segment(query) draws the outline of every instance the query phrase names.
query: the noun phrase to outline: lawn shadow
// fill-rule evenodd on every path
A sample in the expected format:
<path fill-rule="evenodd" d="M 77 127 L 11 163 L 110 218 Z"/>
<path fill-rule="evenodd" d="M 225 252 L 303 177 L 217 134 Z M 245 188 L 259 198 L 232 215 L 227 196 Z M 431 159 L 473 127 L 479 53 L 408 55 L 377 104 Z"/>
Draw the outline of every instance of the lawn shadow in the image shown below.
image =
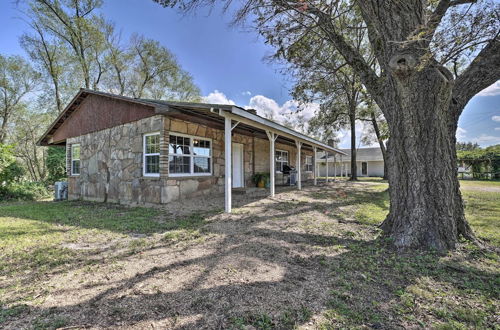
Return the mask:
<path fill-rule="evenodd" d="M 274 201 L 257 205 L 247 205 L 246 209 L 259 211 L 227 216 L 217 215 L 218 219 L 202 224 L 203 233 L 217 238 L 190 248 L 201 251 L 195 253 L 186 248 L 174 255 L 164 246 L 155 246 L 141 253 L 141 257 L 131 256 L 130 262 L 148 266 L 123 275 L 119 279 L 94 285 L 92 293 L 73 303 L 60 299 L 80 294 L 81 288 L 59 293 L 60 304 L 50 307 L 28 307 L 18 315 L 9 319 L 7 325 L 13 328 L 35 322 L 48 323 L 65 320 L 65 326 L 126 327 L 144 328 L 153 325 L 162 328 L 207 329 L 252 326 L 259 329 L 287 329 L 307 324 L 313 315 L 321 315 L 326 328 L 372 327 L 379 328 L 432 327 L 435 320 L 453 318 L 470 326 L 482 325 L 487 327 L 493 319 L 487 315 L 479 320 L 453 314 L 440 315 L 438 311 L 426 314 L 416 312 L 422 299 L 443 299 L 442 288 L 466 291 L 469 295 L 488 300 L 498 300 L 498 274 L 473 267 L 459 260 L 451 261 L 437 254 L 415 251 L 402 255 L 395 252 L 384 238 L 361 239 L 343 235 L 341 231 L 323 232 L 320 227 L 305 231 L 299 226 L 302 215 L 321 211 L 331 206 L 322 200 L 306 203 L 293 199 L 284 202 L 278 198 Z M 353 201 L 346 201 L 344 205 L 351 205 Z"/>

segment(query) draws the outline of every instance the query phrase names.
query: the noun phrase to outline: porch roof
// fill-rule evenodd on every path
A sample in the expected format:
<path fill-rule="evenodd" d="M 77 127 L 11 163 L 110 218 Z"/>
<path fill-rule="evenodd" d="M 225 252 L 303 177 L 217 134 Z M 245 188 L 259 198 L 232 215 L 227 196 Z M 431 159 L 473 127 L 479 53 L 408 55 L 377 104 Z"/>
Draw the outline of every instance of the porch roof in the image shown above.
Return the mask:
<path fill-rule="evenodd" d="M 332 147 L 322 142 L 266 118 L 257 115 L 255 110 L 251 109 L 245 109 L 236 105 L 218 104 L 213 104 L 189 102 L 176 102 L 157 100 L 134 98 L 82 88 L 69 104 L 48 129 L 38 142 L 39 145 L 47 145 L 51 144 L 51 138 L 55 132 L 62 124 L 78 107 L 88 95 L 97 95 L 148 106 L 153 107 L 156 114 L 159 114 L 208 126 L 219 129 L 224 130 L 224 117 L 229 115 L 236 125 L 233 132 L 240 134 L 260 137 L 264 139 L 268 139 L 266 132 L 273 132 L 278 135 L 276 142 L 295 146 L 295 142 L 299 141 L 303 143 L 305 148 L 310 150 L 314 147 L 336 153 L 346 155 L 343 151 Z"/>
<path fill-rule="evenodd" d="M 159 113 L 165 114 L 171 117 L 206 125 L 223 130 L 224 128 L 224 117 L 229 116 L 237 124 L 233 130 L 233 132 L 241 134 L 259 137 L 267 139 L 266 131 L 274 132 L 278 137 L 275 142 L 295 146 L 295 141 L 299 140 L 303 143 L 305 148 L 310 150 L 314 147 L 336 153 L 346 155 L 346 153 L 340 150 L 308 136 L 256 114 L 256 110 L 252 109 L 245 109 L 241 107 L 233 105 L 184 102 L 173 102 L 153 100 L 146 101 L 154 103 L 164 106 L 156 110 Z"/>

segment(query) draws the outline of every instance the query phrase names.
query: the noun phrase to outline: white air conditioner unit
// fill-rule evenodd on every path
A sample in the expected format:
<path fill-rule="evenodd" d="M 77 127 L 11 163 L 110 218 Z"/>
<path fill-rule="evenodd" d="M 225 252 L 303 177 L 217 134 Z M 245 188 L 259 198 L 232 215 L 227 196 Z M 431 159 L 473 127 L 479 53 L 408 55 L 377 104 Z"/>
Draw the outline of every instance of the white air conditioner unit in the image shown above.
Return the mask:
<path fill-rule="evenodd" d="M 64 181 L 62 182 L 56 182 L 54 186 L 54 200 L 57 201 L 66 200 L 68 197 L 68 183 Z"/>

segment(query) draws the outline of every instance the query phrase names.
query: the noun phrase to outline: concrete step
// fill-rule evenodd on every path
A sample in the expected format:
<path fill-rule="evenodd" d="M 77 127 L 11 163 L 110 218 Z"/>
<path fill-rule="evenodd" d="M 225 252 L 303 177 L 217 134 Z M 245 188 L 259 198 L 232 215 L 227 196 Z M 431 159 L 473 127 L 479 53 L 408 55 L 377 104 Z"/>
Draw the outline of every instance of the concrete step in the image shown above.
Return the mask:
<path fill-rule="evenodd" d="M 258 194 L 265 193 L 267 189 L 266 188 L 250 187 L 245 187 L 243 188 L 234 188 L 232 189 L 232 193 L 236 195 L 241 195 Z"/>

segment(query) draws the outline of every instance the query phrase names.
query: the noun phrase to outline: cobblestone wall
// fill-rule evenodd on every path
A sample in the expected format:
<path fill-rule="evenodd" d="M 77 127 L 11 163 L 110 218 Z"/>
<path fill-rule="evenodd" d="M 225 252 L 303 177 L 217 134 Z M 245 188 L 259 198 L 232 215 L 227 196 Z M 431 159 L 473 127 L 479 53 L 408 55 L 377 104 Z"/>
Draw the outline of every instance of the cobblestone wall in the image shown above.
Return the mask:
<path fill-rule="evenodd" d="M 68 159 L 71 155 L 70 150 L 72 144 L 81 144 L 80 176 L 71 176 L 70 169 L 71 159 L 67 161 L 68 166 L 69 198 L 97 201 L 105 201 L 131 205 L 163 204 L 174 200 L 199 196 L 207 196 L 214 193 L 224 193 L 224 132 L 205 126 L 178 120 L 158 115 L 78 137 L 67 139 Z M 212 176 L 168 177 L 168 143 L 171 132 L 212 139 Z M 244 147 L 244 174 L 246 186 L 252 186 L 251 178 L 254 172 L 269 172 L 269 141 L 237 134 L 233 134 L 233 143 L 241 143 Z M 160 132 L 160 177 L 143 177 L 143 134 Z M 289 150 L 290 164 L 295 166 L 295 149 L 290 146 L 277 144 L 276 149 Z M 305 155 L 310 153 L 303 152 L 302 163 L 305 163 Z M 310 174 L 304 174 L 305 179 Z"/>

